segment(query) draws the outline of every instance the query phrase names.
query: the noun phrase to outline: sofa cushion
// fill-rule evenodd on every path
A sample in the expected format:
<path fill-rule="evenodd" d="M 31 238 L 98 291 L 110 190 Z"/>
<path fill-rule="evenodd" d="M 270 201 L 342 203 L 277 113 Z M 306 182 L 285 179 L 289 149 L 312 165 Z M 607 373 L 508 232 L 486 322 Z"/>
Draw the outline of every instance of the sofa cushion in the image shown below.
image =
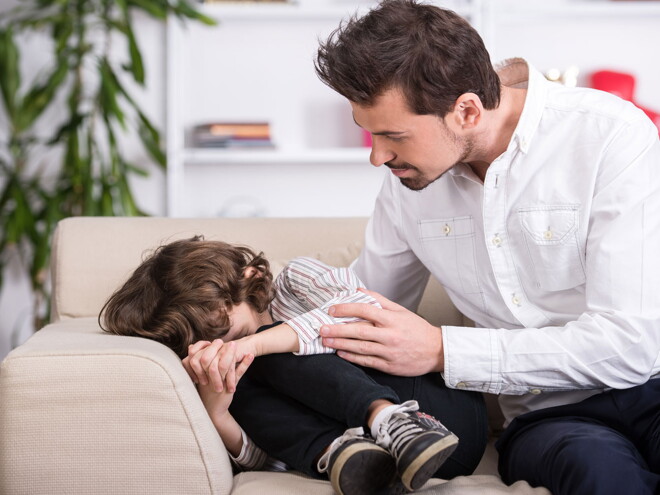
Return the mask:
<path fill-rule="evenodd" d="M 310 478 L 295 472 L 279 473 L 245 472 L 236 476 L 232 495 L 252 495 L 257 494 L 280 495 L 333 495 L 333 491 L 329 482 Z M 552 495 L 546 488 L 533 488 L 527 483 L 521 481 L 507 487 L 497 476 L 489 475 L 473 475 L 468 477 L 458 477 L 449 481 L 437 479 L 431 479 L 420 489 L 414 492 L 418 494 L 434 495 Z"/>
<path fill-rule="evenodd" d="M 367 218 L 329 218 L 320 220 L 312 218 L 240 218 L 173 219 L 167 218 L 72 217 L 59 222 L 54 236 L 51 267 L 53 276 L 52 321 L 70 318 L 96 316 L 107 299 L 130 275 L 143 259 L 144 255 L 162 244 L 200 234 L 207 239 L 246 245 L 263 252 L 271 260 L 287 260 L 297 256 L 348 246 L 355 242 L 362 242 Z"/>

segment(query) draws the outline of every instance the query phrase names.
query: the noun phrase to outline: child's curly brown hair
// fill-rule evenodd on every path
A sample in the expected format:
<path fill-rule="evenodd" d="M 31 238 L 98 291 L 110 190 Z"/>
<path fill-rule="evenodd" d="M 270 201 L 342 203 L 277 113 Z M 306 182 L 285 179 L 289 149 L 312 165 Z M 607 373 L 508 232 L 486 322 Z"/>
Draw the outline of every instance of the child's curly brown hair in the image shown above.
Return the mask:
<path fill-rule="evenodd" d="M 124 285 L 109 298 L 99 314 L 99 324 L 104 331 L 118 335 L 143 337 L 157 341 L 169 347 L 182 359 L 187 355 L 189 345 L 199 340 L 211 340 L 221 337 L 229 330 L 230 322 L 227 313 L 234 306 L 245 301 L 258 312 L 266 311 L 273 297 L 273 279 L 268 262 L 262 253 L 256 254 L 249 248 L 218 241 L 205 241 L 201 235 L 190 239 L 175 241 L 160 247 L 141 263 Z"/>

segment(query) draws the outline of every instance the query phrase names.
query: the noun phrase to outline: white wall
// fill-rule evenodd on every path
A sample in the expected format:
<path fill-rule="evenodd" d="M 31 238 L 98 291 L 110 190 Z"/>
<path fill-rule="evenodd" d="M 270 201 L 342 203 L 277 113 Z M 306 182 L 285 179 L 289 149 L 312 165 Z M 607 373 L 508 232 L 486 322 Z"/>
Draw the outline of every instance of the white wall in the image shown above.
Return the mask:
<path fill-rule="evenodd" d="M 261 118 L 276 114 L 273 131 L 276 140 L 288 146 L 324 147 L 330 145 L 353 145 L 359 143 L 359 135 L 350 120 L 350 113 L 345 103 L 316 80 L 311 62 L 317 34 L 325 34 L 331 27 L 327 23 L 280 20 L 264 27 L 260 38 L 241 39 L 247 31 L 239 24 L 226 24 L 220 38 L 210 37 L 205 52 L 191 52 L 185 60 L 194 89 L 186 96 L 190 104 L 184 115 L 188 125 L 202 118 Z M 186 184 L 187 195 L 193 199 L 185 211 L 190 215 L 236 215 L 305 216 L 328 215 L 350 216 L 369 215 L 383 172 L 365 164 L 323 165 L 244 165 L 217 166 L 195 165 Z M 582 70 L 581 82 L 591 70 L 608 68 L 632 72 L 638 77 L 638 102 L 660 112 L 660 65 L 655 54 L 660 42 L 660 17 L 599 16 L 595 17 L 541 16 L 521 17 L 498 15 L 489 30 L 493 60 L 514 56 L 525 56 L 540 70 L 577 64 Z M 165 130 L 165 28 L 141 16 L 137 35 L 145 57 L 148 78 L 146 90 L 138 89 L 138 99 L 156 124 Z M 6 270 L 4 287 L 0 297 L 0 359 L 9 352 L 13 333 L 16 344 L 29 336 L 30 306 L 28 285 L 14 263 Z M 150 165 L 151 177 L 134 181 L 140 206 L 152 215 L 165 215 L 165 180 L 162 172 Z M 280 86 L 282 82 L 256 78 L 240 79 L 241 67 L 251 74 L 257 66 L 265 74 L 277 67 L 289 74 L 287 80 L 295 89 L 294 95 L 283 99 L 280 95 L 291 91 Z M 45 62 L 42 40 L 25 40 L 28 57 L 24 62 L 25 74 L 33 73 Z M 149 162 L 134 138 L 123 143 L 131 160 L 141 163 Z M 341 0 L 343 5 L 361 5 L 365 1 Z M 286 49 L 275 49 L 276 41 L 285 45 Z M 251 50 L 255 42 L 261 44 L 261 50 Z M 54 108 L 49 118 L 56 119 L 58 112 Z M 497 15 L 497 4 L 492 2 L 493 9 Z"/>

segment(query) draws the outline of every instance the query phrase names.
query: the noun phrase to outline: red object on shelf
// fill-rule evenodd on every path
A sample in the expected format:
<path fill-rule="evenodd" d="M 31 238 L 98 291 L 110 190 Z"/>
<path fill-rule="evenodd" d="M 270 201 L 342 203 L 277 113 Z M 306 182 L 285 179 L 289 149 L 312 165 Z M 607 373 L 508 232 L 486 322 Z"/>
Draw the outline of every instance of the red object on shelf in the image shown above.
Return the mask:
<path fill-rule="evenodd" d="M 660 135 L 660 113 L 647 108 L 640 105 L 635 101 L 634 94 L 636 82 L 635 77 L 631 74 L 607 70 L 603 70 L 592 73 L 590 87 L 611 93 L 631 102 L 646 113 L 647 116 L 651 119 L 658 129 Z"/>
<path fill-rule="evenodd" d="M 372 137 L 371 133 L 363 129 L 361 130 L 362 134 L 362 143 L 364 147 L 372 147 Z"/>

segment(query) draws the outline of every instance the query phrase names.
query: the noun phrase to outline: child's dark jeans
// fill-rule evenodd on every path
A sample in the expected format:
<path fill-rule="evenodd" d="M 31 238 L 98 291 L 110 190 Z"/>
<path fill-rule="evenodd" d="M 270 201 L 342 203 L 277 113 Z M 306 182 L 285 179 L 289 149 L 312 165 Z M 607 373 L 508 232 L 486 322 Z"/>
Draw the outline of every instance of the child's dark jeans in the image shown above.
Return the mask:
<path fill-rule="evenodd" d="M 470 474 L 476 467 L 484 451 L 487 439 L 487 426 L 485 406 L 481 394 L 447 389 L 439 373 L 434 373 L 418 377 L 398 377 L 354 365 L 333 354 L 298 356 L 288 353 L 257 357 L 239 384 L 230 411 L 252 440 L 271 456 L 285 462 L 294 469 L 315 477 L 320 476 L 316 469 L 316 461 L 325 448 L 348 428 L 365 425 L 369 405 L 376 399 L 387 399 L 397 404 L 412 399 L 419 401 L 420 410 L 434 416 L 459 437 L 459 446 L 450 459 L 442 466 L 437 475 L 446 478 Z"/>

